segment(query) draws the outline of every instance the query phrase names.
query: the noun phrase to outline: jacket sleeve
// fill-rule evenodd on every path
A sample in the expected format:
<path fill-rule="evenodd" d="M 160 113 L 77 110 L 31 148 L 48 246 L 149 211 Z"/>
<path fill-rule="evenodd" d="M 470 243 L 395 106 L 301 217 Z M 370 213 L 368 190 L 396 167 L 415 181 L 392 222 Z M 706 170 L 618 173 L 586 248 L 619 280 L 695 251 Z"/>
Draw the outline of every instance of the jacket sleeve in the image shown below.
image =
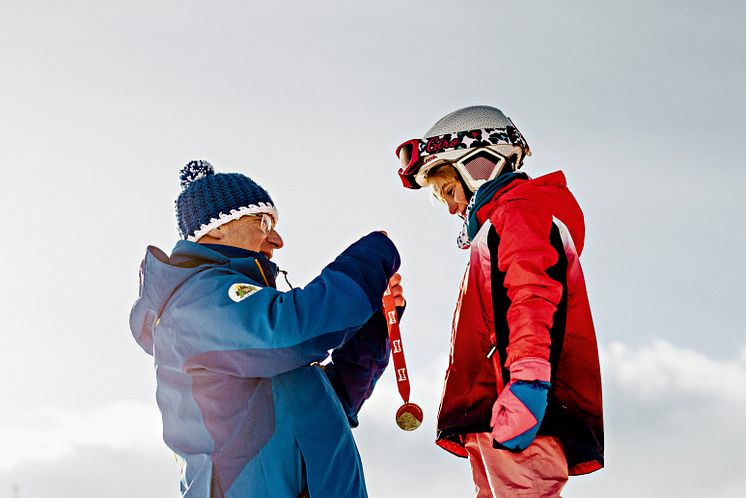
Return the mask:
<path fill-rule="evenodd" d="M 562 284 L 548 275 L 547 270 L 558 261 L 559 255 L 550 242 L 552 219 L 551 214 L 538 208 L 528 200 L 516 199 L 495 211 L 490 218 L 500 238 L 497 262 L 498 270 L 505 273 L 504 283 L 510 303 L 507 313 L 509 336 L 505 366 L 509 367 L 515 361 L 528 357 L 549 360 L 550 334 L 554 315 L 563 292 Z"/>
<path fill-rule="evenodd" d="M 391 350 L 389 342 L 387 325 L 383 311 L 379 309 L 354 336 L 341 347 L 333 351 L 331 364 L 327 365 L 325 371 L 338 396 L 352 427 L 358 427 L 358 413 L 364 401 L 370 397 L 376 383 L 389 363 Z M 400 317 L 403 312 L 403 308 L 398 308 Z"/>
<path fill-rule="evenodd" d="M 390 277 L 399 266 L 399 256 L 392 242 L 383 234 L 375 232 L 353 243 L 304 288 L 282 293 L 271 287 L 261 288 L 237 302 L 229 298 L 228 291 L 233 284 L 247 282 L 246 276 L 220 269 L 205 271 L 171 304 L 173 319 L 186 326 L 181 337 L 174 340 L 176 346 L 182 348 L 181 355 L 187 358 L 185 370 L 206 369 L 214 372 L 245 377 L 271 377 L 324 358 L 328 351 L 345 343 L 381 305 L 381 298 Z"/>

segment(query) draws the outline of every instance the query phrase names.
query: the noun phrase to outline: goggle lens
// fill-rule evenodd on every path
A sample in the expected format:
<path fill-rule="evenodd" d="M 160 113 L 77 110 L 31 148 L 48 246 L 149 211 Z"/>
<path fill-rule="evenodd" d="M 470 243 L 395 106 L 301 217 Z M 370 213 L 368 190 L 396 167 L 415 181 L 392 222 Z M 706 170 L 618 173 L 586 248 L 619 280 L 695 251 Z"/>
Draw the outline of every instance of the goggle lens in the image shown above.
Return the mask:
<path fill-rule="evenodd" d="M 501 169 L 506 159 L 496 154 L 485 151 L 479 151 L 478 153 L 463 159 L 459 161 L 468 174 L 475 180 L 487 180 L 492 176 L 497 166 Z"/>
<path fill-rule="evenodd" d="M 416 170 L 419 166 L 420 155 L 419 154 L 419 139 L 414 139 L 403 143 L 397 149 L 396 154 L 399 158 L 402 166 L 402 174 L 411 174 L 416 173 Z"/>

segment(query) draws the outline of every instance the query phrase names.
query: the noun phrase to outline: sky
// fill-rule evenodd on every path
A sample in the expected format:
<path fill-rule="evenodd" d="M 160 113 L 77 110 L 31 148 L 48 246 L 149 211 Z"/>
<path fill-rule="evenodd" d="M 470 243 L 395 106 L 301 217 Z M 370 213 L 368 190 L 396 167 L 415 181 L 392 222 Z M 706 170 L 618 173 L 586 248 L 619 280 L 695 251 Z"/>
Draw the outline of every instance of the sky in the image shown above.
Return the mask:
<path fill-rule="evenodd" d="M 444 114 L 469 105 L 493 105 L 511 117 L 533 148 L 524 168 L 533 178 L 561 168 L 586 215 L 587 233 L 583 262 L 600 347 L 606 427 L 606 469 L 569 480 L 564 497 L 737 497 L 745 494 L 746 355 L 743 248 L 746 244 L 745 201 L 746 7 L 741 1 L 507 2 L 501 0 L 365 2 L 132 1 L 86 0 L 71 2 L 4 0 L 0 5 L 0 210 L 6 225 L 0 277 L 0 442 L 0 498 L 178 498 L 178 466 L 162 441 L 152 361 L 133 341 L 127 325 L 130 308 L 137 296 L 138 266 L 148 243 L 170 251 L 178 237 L 172 205 L 179 191 L 178 170 L 190 159 L 207 159 L 218 171 L 247 173 L 269 191 L 280 211 L 279 230 L 286 244 L 274 257 L 297 287 L 306 283 L 351 242 L 373 230 L 385 229 L 399 248 L 408 307 L 402 326 L 414 401 L 422 406 L 426 417 L 420 430 L 404 434 L 392 420 L 399 400 L 391 370 L 387 370 L 354 429 L 371 497 L 423 496 L 445 498 L 474 496 L 468 464 L 434 446 L 435 417 L 448 355 L 451 317 L 467 254 L 456 247 L 457 223 L 424 192 L 401 189 L 394 150 L 400 142 L 419 136 Z"/>

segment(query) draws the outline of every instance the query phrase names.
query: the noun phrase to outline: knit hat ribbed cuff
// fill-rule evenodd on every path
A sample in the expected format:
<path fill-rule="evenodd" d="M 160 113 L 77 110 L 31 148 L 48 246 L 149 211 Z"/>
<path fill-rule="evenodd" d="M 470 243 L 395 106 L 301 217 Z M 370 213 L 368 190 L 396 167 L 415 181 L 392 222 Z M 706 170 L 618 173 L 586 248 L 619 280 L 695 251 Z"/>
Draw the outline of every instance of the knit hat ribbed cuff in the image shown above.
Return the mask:
<path fill-rule="evenodd" d="M 211 231 L 231 221 L 236 220 L 244 216 L 261 213 L 267 213 L 271 215 L 276 223 L 278 219 L 278 213 L 276 209 L 272 204 L 260 202 L 258 205 L 252 205 L 231 210 L 228 215 L 221 212 L 218 218 L 211 218 L 209 223 L 201 225 L 193 234 L 186 237 L 186 240 L 192 241 L 196 241 Z"/>

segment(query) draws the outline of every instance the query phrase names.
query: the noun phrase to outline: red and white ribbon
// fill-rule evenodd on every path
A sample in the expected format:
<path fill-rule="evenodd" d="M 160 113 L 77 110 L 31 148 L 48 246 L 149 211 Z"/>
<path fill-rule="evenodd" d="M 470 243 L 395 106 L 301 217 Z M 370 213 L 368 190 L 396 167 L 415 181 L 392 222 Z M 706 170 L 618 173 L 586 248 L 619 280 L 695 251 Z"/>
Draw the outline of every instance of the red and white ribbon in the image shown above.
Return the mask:
<path fill-rule="evenodd" d="M 408 404 L 410 393 L 410 385 L 403 348 L 397 313 L 393 295 L 389 285 L 383 295 L 383 305 L 387 323 L 398 390 L 404 402 Z"/>

